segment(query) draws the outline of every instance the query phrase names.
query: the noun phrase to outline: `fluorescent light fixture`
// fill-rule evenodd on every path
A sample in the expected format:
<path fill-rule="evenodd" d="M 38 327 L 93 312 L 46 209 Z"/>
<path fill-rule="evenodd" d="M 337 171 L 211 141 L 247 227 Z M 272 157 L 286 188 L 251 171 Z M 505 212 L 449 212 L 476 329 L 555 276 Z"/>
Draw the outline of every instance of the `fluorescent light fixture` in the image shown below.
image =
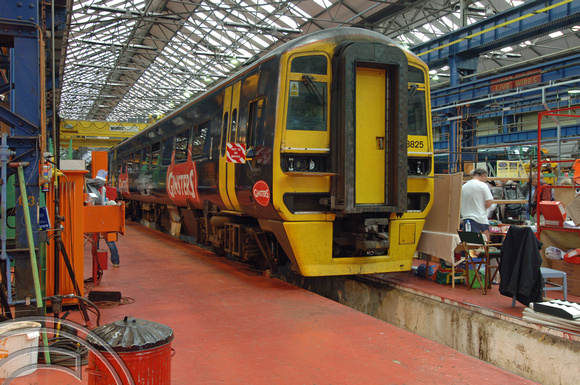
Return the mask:
<path fill-rule="evenodd" d="M 551 38 L 555 38 L 559 37 L 563 35 L 563 32 L 561 31 L 557 31 L 555 32 L 549 34 L 549 35 Z"/>
<path fill-rule="evenodd" d="M 580 89 L 571 89 L 567 91 L 569 95 L 570 94 L 580 94 Z"/>

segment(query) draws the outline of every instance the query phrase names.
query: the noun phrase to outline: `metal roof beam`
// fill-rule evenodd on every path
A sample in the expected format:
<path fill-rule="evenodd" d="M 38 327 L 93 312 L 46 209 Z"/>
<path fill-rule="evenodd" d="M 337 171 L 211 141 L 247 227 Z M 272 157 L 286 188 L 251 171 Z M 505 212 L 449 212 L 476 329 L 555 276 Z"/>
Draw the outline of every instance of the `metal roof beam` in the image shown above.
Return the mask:
<path fill-rule="evenodd" d="M 511 44 L 516 44 L 536 36 L 540 33 L 547 33 L 577 24 L 580 20 L 580 2 L 569 0 L 532 0 L 521 5 L 497 14 L 493 16 L 424 43 L 415 46 L 410 49 L 425 61 L 431 68 L 437 68 L 449 63 L 449 58 L 458 55 L 475 57 L 484 52 L 504 47 Z"/>

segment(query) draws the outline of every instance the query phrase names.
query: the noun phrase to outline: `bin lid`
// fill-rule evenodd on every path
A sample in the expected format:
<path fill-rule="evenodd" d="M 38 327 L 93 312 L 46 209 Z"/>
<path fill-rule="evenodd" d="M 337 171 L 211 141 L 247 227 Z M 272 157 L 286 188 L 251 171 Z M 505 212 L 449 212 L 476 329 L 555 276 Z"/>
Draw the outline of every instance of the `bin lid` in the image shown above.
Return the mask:
<path fill-rule="evenodd" d="M 173 338 L 173 331 L 170 327 L 154 322 L 141 319 L 137 319 L 131 316 L 127 316 L 122 320 L 117 321 L 98 327 L 92 331 L 109 344 L 111 348 L 117 352 L 136 351 L 149 349 L 169 343 Z M 90 334 L 86 339 L 96 347 L 101 350 L 104 348 Z"/>
<path fill-rule="evenodd" d="M 30 321 L 4 321 L 0 326 L 0 338 L 5 338 L 4 333 L 16 334 L 20 334 L 27 333 L 39 330 L 42 325 L 38 322 Z"/>

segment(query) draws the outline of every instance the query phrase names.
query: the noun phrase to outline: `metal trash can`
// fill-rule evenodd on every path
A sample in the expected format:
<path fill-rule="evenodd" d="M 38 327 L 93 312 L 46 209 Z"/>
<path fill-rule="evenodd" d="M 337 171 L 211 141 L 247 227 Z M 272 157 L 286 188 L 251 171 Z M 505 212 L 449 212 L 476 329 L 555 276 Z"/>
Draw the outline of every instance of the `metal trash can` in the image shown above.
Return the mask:
<path fill-rule="evenodd" d="M 115 352 L 125 364 L 131 375 L 135 385 L 171 385 L 171 342 L 174 336 L 171 328 L 162 324 L 126 316 L 124 319 L 98 327 L 93 332 L 105 341 Z M 109 370 L 104 362 L 92 350 L 89 355 L 88 372 L 90 385 L 117 384 L 114 374 Z M 106 351 L 90 334 L 86 339 L 101 352 L 106 359 L 110 362 L 121 379 L 123 384 L 127 383 L 118 359 Z"/>

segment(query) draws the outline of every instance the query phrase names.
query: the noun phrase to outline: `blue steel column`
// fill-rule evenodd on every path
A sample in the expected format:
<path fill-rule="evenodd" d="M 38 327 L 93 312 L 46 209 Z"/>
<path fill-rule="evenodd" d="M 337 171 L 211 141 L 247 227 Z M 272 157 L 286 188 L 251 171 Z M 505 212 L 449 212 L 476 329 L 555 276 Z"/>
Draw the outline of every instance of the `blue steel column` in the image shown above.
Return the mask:
<path fill-rule="evenodd" d="M 40 57 L 38 37 L 34 38 L 25 38 L 15 37 L 12 58 L 10 65 L 11 79 L 14 86 L 10 93 L 10 103 L 12 112 L 30 122 L 37 127 L 40 127 L 40 120 L 41 116 L 40 109 L 41 102 L 40 97 Z M 40 142 L 36 143 L 32 141 L 21 141 L 15 140 L 17 157 L 19 162 L 30 162 L 30 166 L 24 169 L 29 208 L 31 213 L 31 223 L 33 230 L 34 245 L 29 247 L 38 247 L 38 212 L 40 191 L 39 186 L 39 165 L 40 159 L 39 155 Z M 23 220 L 18 220 L 24 218 L 24 209 L 20 198 L 21 194 L 20 186 L 16 186 L 16 194 L 17 200 L 15 208 L 16 222 L 16 248 L 24 248 L 28 247 L 26 227 Z M 39 140 L 40 130 L 29 130 L 28 135 Z"/>
<path fill-rule="evenodd" d="M 30 287 L 28 282 L 30 270 L 30 261 L 26 259 L 28 252 L 22 252 L 23 249 L 38 247 L 39 170 L 39 164 L 41 157 L 41 131 L 43 115 L 41 110 L 44 97 L 42 83 L 44 76 L 41 70 L 43 58 L 41 36 L 39 25 L 39 12 L 38 1 L 18 2 L 7 0 L 0 0 L 0 47 L 7 50 L 5 68 L 9 74 L 9 84 L 1 84 L 3 92 L 9 92 L 8 104 L 0 106 L 0 120 L 10 128 L 7 143 L 8 150 L 11 157 L 10 162 L 25 162 L 31 164 L 24 171 L 23 179 L 29 198 L 22 202 L 18 178 L 15 188 L 15 250 L 7 249 L 7 255 L 14 263 L 15 274 L 19 276 L 16 283 L 18 297 L 16 303 L 23 302 Z M 24 216 L 24 204 L 28 205 L 33 233 L 31 245 L 29 243 Z M 8 299 L 13 300 L 10 283 L 11 263 L 7 262 L 6 267 Z M 17 171 L 12 168 L 7 168 L 7 162 L 3 162 L 3 175 L 10 176 Z M 3 193 L 2 200 L 6 199 Z"/>

